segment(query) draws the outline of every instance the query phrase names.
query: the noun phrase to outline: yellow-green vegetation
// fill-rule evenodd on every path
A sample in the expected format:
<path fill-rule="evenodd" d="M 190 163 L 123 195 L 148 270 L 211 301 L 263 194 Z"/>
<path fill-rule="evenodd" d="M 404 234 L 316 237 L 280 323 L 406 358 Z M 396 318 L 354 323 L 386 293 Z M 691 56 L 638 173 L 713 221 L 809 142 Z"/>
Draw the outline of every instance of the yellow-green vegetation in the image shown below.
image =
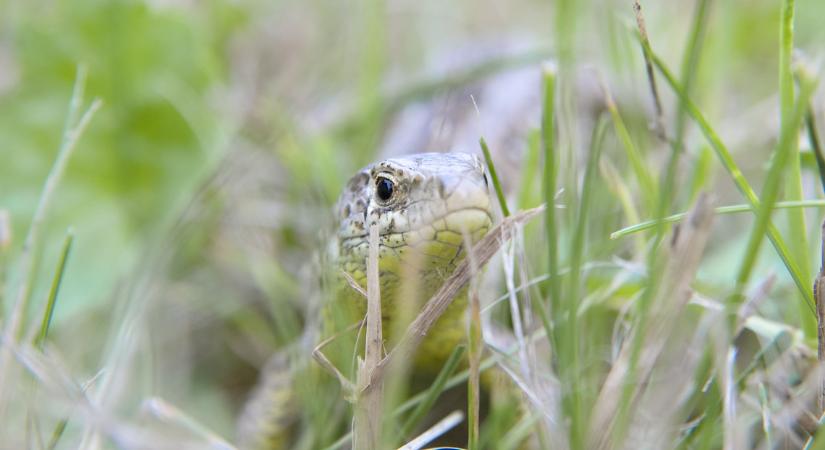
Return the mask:
<path fill-rule="evenodd" d="M 473 449 L 714 448 L 823 448 L 814 283 L 820 264 L 825 172 L 821 141 L 825 128 L 821 59 L 825 56 L 825 3 L 818 0 L 648 2 L 596 1 L 461 0 L 456 2 L 184 0 L 5 0 L 0 12 L 0 448 L 232 448 L 238 441 L 237 421 L 262 369 L 285 375 L 290 413 L 276 416 L 291 430 L 286 446 L 297 449 L 348 448 L 354 440 L 399 448 L 438 422 L 450 429 L 437 442 Z M 364 347 L 367 335 L 355 328 L 322 349 L 348 377 L 347 381 L 320 369 L 312 353 L 331 320 L 346 329 L 352 320 L 326 308 L 331 301 L 364 296 L 341 283 L 331 256 L 336 245 L 336 201 L 352 174 L 372 161 L 430 151 L 463 151 L 485 156 L 495 224 L 516 219 L 515 233 L 469 282 L 447 317 L 451 345 L 423 341 L 435 358 L 424 383 L 416 382 L 413 361 L 383 371 L 378 397 L 365 379 L 394 348 L 405 329 L 388 330 L 360 370 L 352 346 Z M 403 286 L 382 279 L 383 310 L 396 313 Z M 446 273 L 425 280 L 412 297 L 420 304 L 434 295 Z M 403 259 L 386 259 L 376 272 L 403 274 L 410 264 Z M 359 258 L 348 272 L 365 287 L 369 265 Z M 543 204 L 547 207 L 527 222 L 519 213 Z M 466 240 L 451 233 L 450 249 Z"/>

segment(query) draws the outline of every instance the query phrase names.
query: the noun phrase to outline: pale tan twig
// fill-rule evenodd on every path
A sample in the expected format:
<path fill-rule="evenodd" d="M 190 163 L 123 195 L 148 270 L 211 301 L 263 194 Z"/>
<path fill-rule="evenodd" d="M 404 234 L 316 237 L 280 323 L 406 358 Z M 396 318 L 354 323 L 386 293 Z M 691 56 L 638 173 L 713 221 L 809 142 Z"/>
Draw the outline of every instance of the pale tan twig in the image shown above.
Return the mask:
<path fill-rule="evenodd" d="M 383 377 L 375 377 L 374 373 L 382 359 L 383 341 L 382 334 L 380 288 L 378 263 L 379 253 L 379 247 L 378 224 L 371 224 L 369 232 L 369 250 L 366 264 L 367 268 L 367 305 L 365 355 L 364 360 L 359 369 L 358 378 L 358 394 L 354 424 L 353 448 L 371 450 L 379 450 L 381 446 L 381 439 L 383 396 Z"/>
<path fill-rule="evenodd" d="M 326 356 L 323 352 L 322 349 L 344 334 L 361 328 L 366 320 L 362 319 L 343 330 L 321 341 L 312 351 L 312 356 L 320 365 L 334 376 L 338 380 L 345 392 L 345 396 L 351 397 L 355 390 L 354 384 L 342 373 L 335 366 Z"/>
<path fill-rule="evenodd" d="M 367 293 L 360 285 L 347 271 L 341 270 L 341 273 L 351 288 L 352 288 L 360 294 L 365 298 L 368 297 Z"/>

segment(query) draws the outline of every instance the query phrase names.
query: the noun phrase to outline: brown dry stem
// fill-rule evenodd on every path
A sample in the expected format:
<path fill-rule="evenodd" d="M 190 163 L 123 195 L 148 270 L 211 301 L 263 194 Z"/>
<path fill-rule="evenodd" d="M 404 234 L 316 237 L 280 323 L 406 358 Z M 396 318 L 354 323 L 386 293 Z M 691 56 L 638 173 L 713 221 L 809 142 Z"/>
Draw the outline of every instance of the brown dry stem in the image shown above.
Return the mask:
<path fill-rule="evenodd" d="M 641 6 L 638 1 L 634 1 L 633 6 L 634 13 L 641 39 L 648 45 L 643 45 L 643 50 L 647 75 L 648 80 L 654 103 L 656 117 L 654 121 L 654 129 L 657 135 L 663 140 L 667 140 L 664 124 L 664 118 L 663 109 L 656 83 L 651 57 L 648 50 L 649 44 L 644 17 L 641 10 Z"/>
<path fill-rule="evenodd" d="M 358 396 L 355 408 L 353 448 L 371 450 L 377 450 L 381 448 L 381 434 L 383 398 L 383 378 L 373 376 L 382 358 L 383 340 L 382 333 L 379 270 L 378 264 L 379 252 L 378 224 L 372 224 L 369 231 L 369 250 L 367 260 L 367 306 L 365 356 L 358 373 Z"/>

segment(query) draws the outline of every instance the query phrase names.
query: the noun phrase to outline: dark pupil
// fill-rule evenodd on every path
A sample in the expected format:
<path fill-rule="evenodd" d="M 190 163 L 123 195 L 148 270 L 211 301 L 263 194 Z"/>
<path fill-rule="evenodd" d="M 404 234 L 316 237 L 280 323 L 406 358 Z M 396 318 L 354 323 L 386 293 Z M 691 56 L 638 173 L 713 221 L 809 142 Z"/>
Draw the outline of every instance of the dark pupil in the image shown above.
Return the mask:
<path fill-rule="evenodd" d="M 394 187 L 393 182 L 386 178 L 378 178 L 376 182 L 376 191 L 378 196 L 381 200 L 385 201 L 389 200 L 393 193 L 393 189 Z"/>

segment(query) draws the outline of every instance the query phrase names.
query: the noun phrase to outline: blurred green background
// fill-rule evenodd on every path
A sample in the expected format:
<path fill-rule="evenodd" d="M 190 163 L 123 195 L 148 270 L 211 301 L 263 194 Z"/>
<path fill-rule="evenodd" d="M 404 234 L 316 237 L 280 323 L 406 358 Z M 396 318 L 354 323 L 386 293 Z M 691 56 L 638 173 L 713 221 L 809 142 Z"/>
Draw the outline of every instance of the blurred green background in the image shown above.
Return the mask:
<path fill-rule="evenodd" d="M 79 379 L 89 378 L 121 349 L 116 338 L 126 317 L 140 317 L 135 368 L 122 405 L 133 405 L 150 394 L 164 397 L 225 436 L 232 436 L 234 413 L 268 353 L 300 332 L 287 316 L 301 313 L 301 299 L 318 280 L 313 276 L 331 219 L 328 212 L 342 184 L 354 170 L 378 156 L 389 124 L 400 107 L 453 89 L 451 76 L 482 77 L 464 72 L 461 49 L 483 47 L 507 64 L 536 67 L 567 39 L 577 64 L 594 66 L 627 103 L 643 111 L 650 108 L 640 52 L 631 32 L 633 17 L 629 2 L 613 0 L 570 1 L 565 11 L 552 1 L 415 1 L 89 0 L 0 0 L 0 208 L 10 212 L 13 238 L 1 261 L 10 271 L 3 288 L 10 292 L 20 269 L 14 266 L 49 169 L 59 148 L 72 90 L 80 66 L 88 73 L 84 99 L 104 102 L 80 140 L 49 209 L 29 314 L 36 318 L 42 309 L 66 230 L 71 226 L 76 236 L 55 313 L 52 344 Z M 778 122 L 776 110 L 779 1 L 764 0 L 713 1 L 694 97 L 724 136 L 753 184 L 758 185 Z M 643 2 L 653 48 L 677 68 L 694 6 L 692 2 Z M 825 54 L 825 3 L 819 0 L 797 0 L 796 46 L 817 64 Z M 744 241 L 722 242 L 705 269 L 708 281 L 730 279 L 730 259 L 738 258 Z M 711 186 L 723 204 L 742 202 L 726 177 L 716 175 Z M 749 217 L 725 219 L 722 235 L 739 236 Z M 636 115 L 634 133 L 644 134 L 645 115 Z M 770 252 L 762 267 L 783 271 Z M 813 177 L 804 185 L 812 197 L 820 195 Z M 699 139 L 686 150 L 694 156 L 703 151 Z M 509 149 L 517 160 L 524 148 Z"/>

